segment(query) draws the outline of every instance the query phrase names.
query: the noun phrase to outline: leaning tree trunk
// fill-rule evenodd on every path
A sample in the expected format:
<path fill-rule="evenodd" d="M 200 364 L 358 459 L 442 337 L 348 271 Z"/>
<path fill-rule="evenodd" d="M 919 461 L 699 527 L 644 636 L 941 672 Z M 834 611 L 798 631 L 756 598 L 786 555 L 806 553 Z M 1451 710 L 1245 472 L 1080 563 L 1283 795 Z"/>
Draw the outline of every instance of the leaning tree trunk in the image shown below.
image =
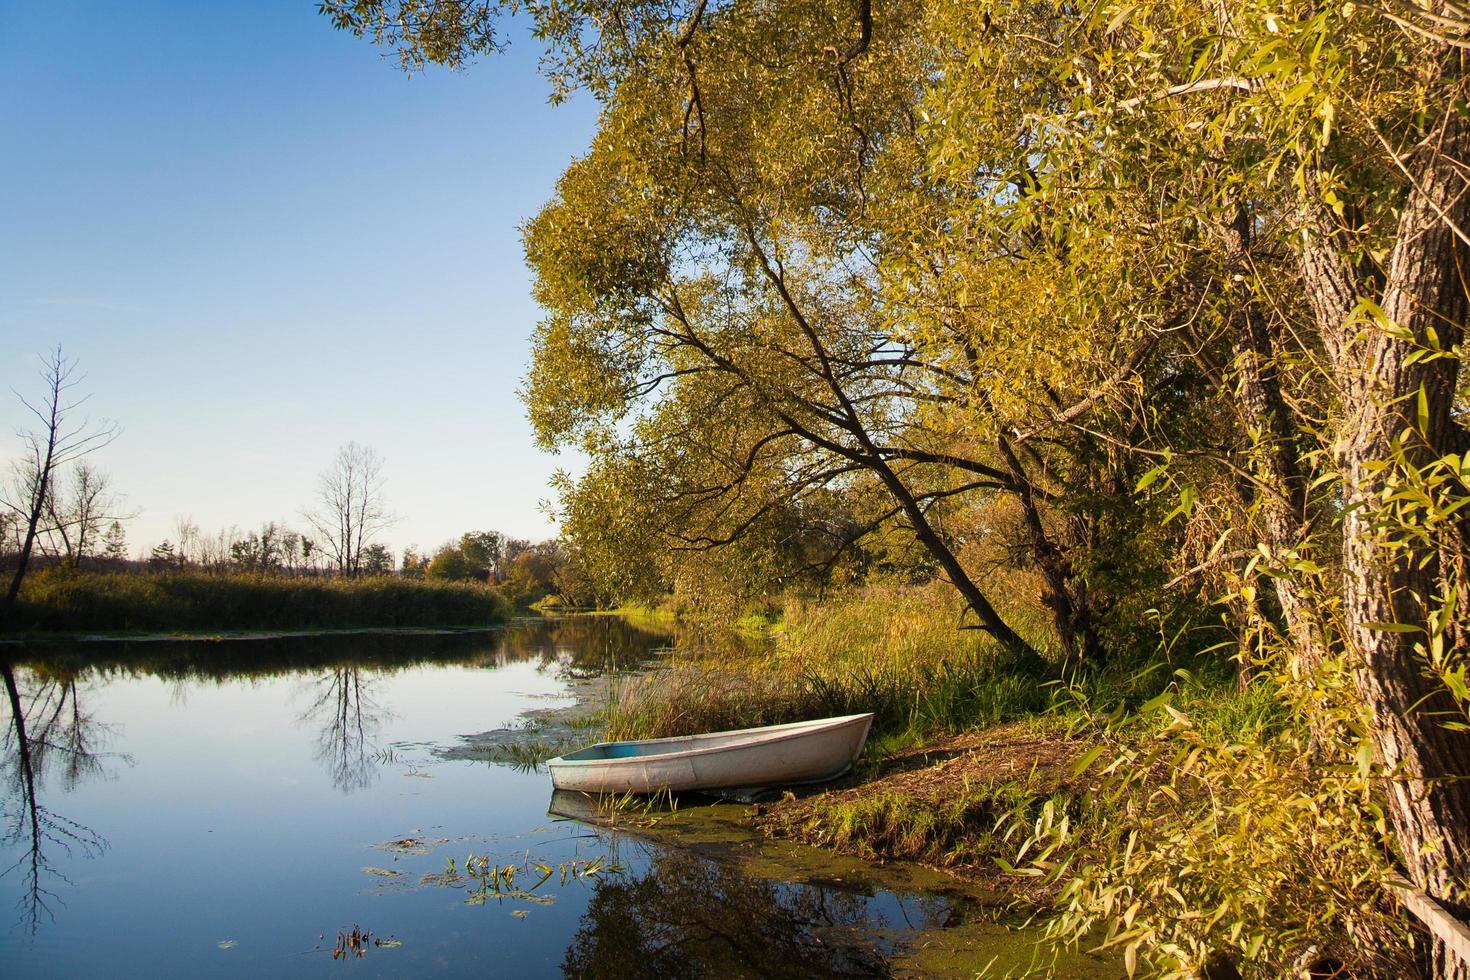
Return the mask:
<path fill-rule="evenodd" d="M 1438 580 L 1438 564 L 1424 546 L 1394 547 L 1393 529 L 1380 522 L 1396 467 L 1421 468 L 1459 444 L 1452 410 L 1459 359 L 1411 357 L 1422 345 L 1449 349 L 1461 341 L 1468 312 L 1466 286 L 1470 273 L 1470 250 L 1456 233 L 1470 226 L 1470 192 L 1459 172 L 1461 160 L 1470 160 L 1470 124 L 1448 110 L 1441 130 L 1425 142 L 1423 161 L 1414 161 L 1415 182 L 1401 213 L 1381 306 L 1388 320 L 1409 332 L 1413 339 L 1372 326 L 1358 337 L 1342 336 L 1336 359 L 1344 412 L 1336 449 L 1344 482 L 1343 562 L 1346 639 L 1358 659 L 1358 687 L 1375 716 L 1374 738 L 1382 761 L 1392 773 L 1388 798 L 1400 852 L 1412 881 L 1464 919 L 1467 910 L 1462 889 L 1470 877 L 1470 732 L 1445 727 L 1458 711 L 1452 695 L 1428 669 L 1423 647 Z M 1470 977 L 1439 948 L 1438 976 Z M 1385 623 L 1414 631 L 1385 629 Z"/>
<path fill-rule="evenodd" d="M 1048 586 L 1041 600 L 1051 611 L 1056 629 L 1068 659 L 1080 663 L 1097 664 L 1102 658 L 1101 642 L 1090 604 L 1086 600 L 1085 589 L 1078 587 L 1075 572 L 1065 552 L 1048 533 L 1042 519 L 1033 484 L 1009 440 L 1002 434 L 995 442 L 1015 483 L 1015 496 L 1020 505 L 1030 546 L 1030 557 Z"/>

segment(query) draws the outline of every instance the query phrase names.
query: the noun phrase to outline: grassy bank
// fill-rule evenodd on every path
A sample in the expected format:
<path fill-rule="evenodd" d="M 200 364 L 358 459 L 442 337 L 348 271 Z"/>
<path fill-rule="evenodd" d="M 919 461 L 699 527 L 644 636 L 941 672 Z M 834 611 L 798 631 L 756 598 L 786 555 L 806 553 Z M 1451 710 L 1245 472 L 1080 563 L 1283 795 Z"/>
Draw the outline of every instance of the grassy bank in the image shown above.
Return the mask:
<path fill-rule="evenodd" d="M 478 585 L 381 577 L 350 579 L 306 578 L 176 572 L 153 574 L 97 573 L 49 569 L 28 577 L 8 628 L 13 631 L 180 631 L 249 629 L 415 627 L 487 625 L 504 620 L 508 610 L 505 601 L 492 591 Z"/>
<path fill-rule="evenodd" d="M 999 862 L 1014 858 L 1017 845 L 1008 830 L 1034 819 L 1047 806 L 1077 822 L 1103 820 L 1108 809 L 1089 799 L 1093 780 L 1076 768 L 1086 746 L 1057 725 L 1030 720 L 942 739 L 920 748 L 894 753 L 877 765 L 869 778 L 813 795 L 786 798 L 757 808 L 757 826 L 768 835 L 797 839 L 875 861 L 904 860 L 921 862 L 994 883 L 1003 876 Z M 1003 882 L 1009 892 L 1036 901 L 1047 891 L 1034 880 Z"/>
<path fill-rule="evenodd" d="M 609 710 L 609 732 L 613 738 L 649 738 L 872 711 L 876 721 L 859 772 L 840 792 L 787 801 L 763 811 L 762 829 L 874 860 L 907 859 L 945 867 L 995 872 L 993 838 L 1000 816 L 1027 802 L 1070 792 L 1062 771 L 1080 753 L 1072 740 L 1040 734 L 1060 732 L 1079 692 L 1062 697 L 1059 686 L 1014 666 L 984 633 L 957 630 L 960 605 L 948 587 L 871 587 L 833 602 L 788 602 L 779 617 L 767 623 L 768 643 L 749 646 L 743 655 L 678 653 L 668 669 L 624 682 Z M 1034 734 L 1016 757 L 1045 758 L 1033 771 L 1012 772 L 999 765 L 956 767 L 940 778 L 921 771 L 948 758 L 942 746 L 974 742 L 970 733 L 999 726 L 1020 727 Z M 1146 677 L 1130 681 L 1111 676 L 1090 679 L 1085 696 L 1113 704 L 1140 698 L 1155 685 Z M 1046 648 L 1046 634 L 1038 628 L 1038 645 Z M 740 633 L 756 633 L 742 621 Z"/>
<path fill-rule="evenodd" d="M 828 714 L 870 711 L 876 715 L 872 744 L 874 755 L 951 733 L 1033 716 L 1056 708 L 1060 687 L 1013 665 L 993 641 L 978 631 L 959 631 L 960 605 L 952 590 L 939 584 L 921 587 L 871 587 L 837 602 L 788 602 L 780 618 L 763 626 L 769 642 L 749 645 L 745 655 L 687 655 L 673 661 L 668 670 L 626 683 L 608 714 L 610 732 L 614 738 L 647 738 L 750 725 L 773 724 Z M 1169 678 L 1122 670 L 1085 678 L 1066 697 L 1084 696 L 1102 704 L 1136 703 L 1156 694 Z M 1051 641 L 1039 623 L 1033 637 L 1038 648 L 1048 651 Z"/>

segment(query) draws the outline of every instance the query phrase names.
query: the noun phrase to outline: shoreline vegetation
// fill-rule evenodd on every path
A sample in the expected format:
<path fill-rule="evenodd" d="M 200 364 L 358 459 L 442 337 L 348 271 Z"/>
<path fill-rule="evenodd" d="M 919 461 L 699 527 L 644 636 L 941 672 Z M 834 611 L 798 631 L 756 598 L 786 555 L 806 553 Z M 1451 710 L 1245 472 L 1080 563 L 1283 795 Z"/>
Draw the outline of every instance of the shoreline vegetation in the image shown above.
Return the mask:
<path fill-rule="evenodd" d="M 1264 672 L 1247 681 L 1206 652 L 1122 660 L 1097 668 L 1072 668 L 1036 634 L 1051 669 L 1039 678 L 982 633 L 954 631 L 954 612 L 960 600 L 940 582 L 921 586 L 868 586 L 819 602 L 791 600 L 778 611 L 731 618 L 726 640 L 677 649 L 664 669 L 624 679 L 606 706 L 607 738 L 634 739 L 761 725 L 870 709 L 877 715 L 867 749 L 853 773 L 836 783 L 787 794 L 746 811 L 750 828 L 764 835 L 820 846 L 875 863 L 912 862 L 982 884 L 1031 914 L 1059 948 L 1071 947 L 1076 915 L 1094 914 L 1077 869 L 1107 867 L 1146 827 L 1185 856 L 1177 871 L 1139 864 L 1139 878 L 1109 878 L 1107 888 L 1172 888 L 1196 902 L 1228 903 L 1242 862 L 1253 862 L 1255 895 L 1235 912 L 1266 942 L 1306 946 L 1303 970 L 1369 958 L 1379 966 L 1409 963 L 1416 940 L 1411 926 L 1375 877 L 1385 858 L 1381 837 L 1361 817 L 1371 798 L 1339 799 L 1330 818 L 1304 805 L 1317 775 L 1307 769 L 1288 697 L 1277 678 Z M 671 605 L 637 614 L 664 623 L 679 619 Z M 1269 788 L 1281 805 L 1276 814 L 1253 811 Z M 1356 929 L 1374 929 L 1376 946 L 1366 950 Z M 1102 937 L 1082 947 L 1118 946 Z"/>
<path fill-rule="evenodd" d="M 6 625 L 5 636 L 30 637 L 40 634 L 156 632 L 220 633 L 225 631 L 323 629 L 418 629 L 492 626 L 506 621 L 512 605 L 494 590 L 481 584 L 384 576 L 342 577 L 284 577 L 279 575 L 185 570 L 143 573 L 87 571 L 53 567 L 28 575 Z"/>

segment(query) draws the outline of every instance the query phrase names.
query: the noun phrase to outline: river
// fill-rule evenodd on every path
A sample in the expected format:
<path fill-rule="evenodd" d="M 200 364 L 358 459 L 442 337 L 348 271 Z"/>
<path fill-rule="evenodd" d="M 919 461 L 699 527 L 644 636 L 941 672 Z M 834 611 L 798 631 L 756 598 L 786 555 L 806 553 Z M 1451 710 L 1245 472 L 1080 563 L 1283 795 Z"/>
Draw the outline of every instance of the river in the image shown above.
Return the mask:
<path fill-rule="evenodd" d="M 0 894 L 0 974 L 11 977 L 314 976 L 337 970 L 360 976 L 665 977 L 880 975 L 973 972 L 990 961 L 1018 971 L 1036 955 L 1032 941 L 996 922 L 995 906 L 940 876 L 909 869 L 880 872 L 817 850 L 750 839 L 734 806 L 617 814 L 613 827 L 549 814 L 550 782 L 523 750 L 538 738 L 595 740 L 597 732 L 567 726 L 567 711 L 596 692 L 599 676 L 657 665 L 670 638 L 610 616 L 517 622 L 498 630 L 463 634 L 310 636 L 206 642 L 111 642 L 8 649 L 20 716 L 6 708 Z"/>

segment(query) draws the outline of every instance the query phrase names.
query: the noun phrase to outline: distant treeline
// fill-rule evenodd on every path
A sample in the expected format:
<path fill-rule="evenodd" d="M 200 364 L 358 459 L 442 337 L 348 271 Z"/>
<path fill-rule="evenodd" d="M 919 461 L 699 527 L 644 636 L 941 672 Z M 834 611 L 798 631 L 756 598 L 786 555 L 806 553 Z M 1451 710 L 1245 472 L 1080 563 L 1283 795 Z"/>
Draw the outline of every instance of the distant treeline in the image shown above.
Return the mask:
<path fill-rule="evenodd" d="M 58 631 L 199 630 L 471 626 L 496 624 L 506 618 L 511 604 L 496 591 L 477 584 L 381 576 L 292 578 L 252 573 L 212 573 L 184 570 L 146 574 L 79 570 L 55 566 L 27 577 L 8 628 L 20 631 Z"/>
<path fill-rule="evenodd" d="M 315 557 L 319 553 L 309 539 L 272 521 L 247 534 L 233 528 L 211 536 L 202 534 L 190 522 L 180 521 L 179 546 L 166 539 L 146 558 L 129 558 L 121 546 L 105 551 L 69 552 L 47 548 L 31 557 L 32 572 L 46 570 L 58 577 L 68 572 L 93 576 L 127 576 L 168 579 L 186 577 L 231 580 L 269 578 L 324 582 L 332 579 L 365 577 L 492 586 L 509 605 L 523 608 L 542 603 L 568 609 L 606 605 L 560 540 L 534 542 L 491 531 L 468 532 L 425 555 L 413 546 L 403 550 L 400 565 L 390 549 L 376 544 L 364 547 L 357 573 L 345 573 Z M 17 549 L 0 540 L 0 573 L 13 573 Z M 151 586 L 131 585 L 118 591 L 130 595 L 150 592 Z M 121 540 L 120 535 L 109 533 L 101 537 Z"/>

